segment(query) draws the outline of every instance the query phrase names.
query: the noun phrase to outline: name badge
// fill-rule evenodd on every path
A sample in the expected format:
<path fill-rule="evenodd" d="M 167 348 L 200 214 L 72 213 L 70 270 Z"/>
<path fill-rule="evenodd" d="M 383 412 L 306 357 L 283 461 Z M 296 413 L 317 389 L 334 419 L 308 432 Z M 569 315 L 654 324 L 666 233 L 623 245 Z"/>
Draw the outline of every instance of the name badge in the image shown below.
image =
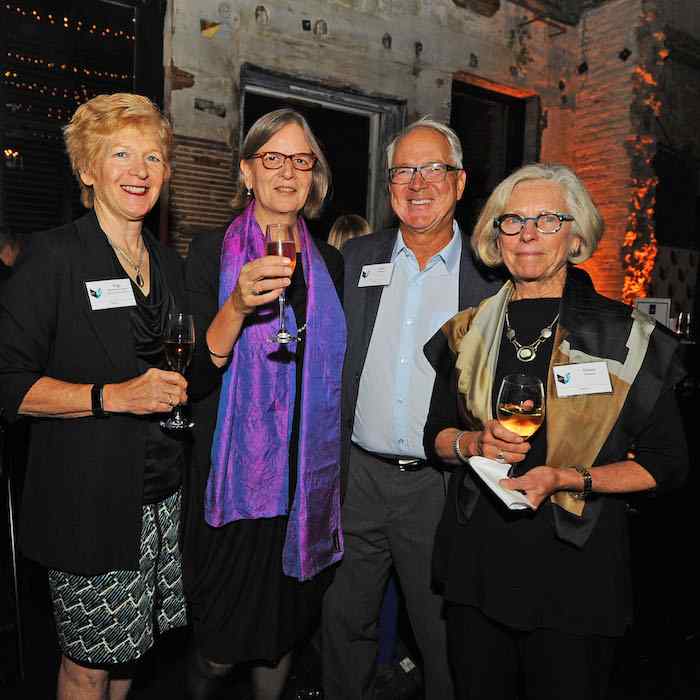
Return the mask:
<path fill-rule="evenodd" d="M 86 290 L 92 311 L 136 306 L 136 302 L 129 277 L 124 279 L 113 279 L 85 282 Z"/>
<path fill-rule="evenodd" d="M 583 395 L 605 393 L 612 393 L 612 387 L 606 362 L 602 361 L 589 362 L 563 365 L 553 367 L 554 380 L 557 396 L 561 398 Z"/>
<path fill-rule="evenodd" d="M 358 283 L 358 287 L 383 286 L 390 284 L 393 272 L 394 263 L 384 263 L 382 264 L 375 264 L 363 266 Z"/>

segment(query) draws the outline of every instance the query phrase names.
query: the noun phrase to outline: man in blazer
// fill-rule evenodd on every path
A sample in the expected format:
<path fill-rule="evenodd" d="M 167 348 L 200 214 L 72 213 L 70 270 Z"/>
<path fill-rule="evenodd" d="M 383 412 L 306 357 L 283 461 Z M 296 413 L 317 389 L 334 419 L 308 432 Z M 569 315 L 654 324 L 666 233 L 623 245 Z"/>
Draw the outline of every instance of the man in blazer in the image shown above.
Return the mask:
<path fill-rule="evenodd" d="M 348 342 L 343 379 L 341 468 L 345 554 L 325 599 L 323 617 L 324 693 L 329 700 L 371 698 L 377 647 L 377 622 L 383 594 L 392 566 L 398 575 L 413 630 L 423 658 L 426 700 L 446 700 L 454 695 L 448 671 L 444 624 L 440 615 L 441 600 L 431 589 L 430 565 L 434 532 L 443 509 L 446 489 L 445 475 L 426 462 L 421 440 L 435 375 L 423 355 L 423 346 L 434 332 L 459 309 L 475 305 L 501 285 L 476 266 L 469 243 L 454 220 L 454 210 L 467 182 L 459 139 L 449 126 L 424 118 L 408 126 L 387 148 L 391 205 L 401 224 L 395 228 L 349 241 L 344 248 L 345 266 L 344 302 L 348 325 Z"/>

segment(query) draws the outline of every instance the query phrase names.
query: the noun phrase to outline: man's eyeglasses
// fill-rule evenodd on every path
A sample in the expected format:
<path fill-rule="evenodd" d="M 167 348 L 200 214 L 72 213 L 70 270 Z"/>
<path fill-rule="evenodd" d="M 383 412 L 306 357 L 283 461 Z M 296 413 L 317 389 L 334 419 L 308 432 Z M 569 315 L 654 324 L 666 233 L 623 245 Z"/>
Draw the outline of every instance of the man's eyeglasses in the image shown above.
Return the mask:
<path fill-rule="evenodd" d="M 502 235 L 511 236 L 518 235 L 523 229 L 528 221 L 534 221 L 538 232 L 544 234 L 555 234 L 560 230 L 564 222 L 569 221 L 575 221 L 574 217 L 568 214 L 548 212 L 544 212 L 534 217 L 524 217 L 517 214 L 504 214 L 494 219 L 493 223 L 494 229 L 498 230 Z"/>
<path fill-rule="evenodd" d="M 311 153 L 305 153 L 285 154 L 277 152 L 264 152 L 253 154 L 249 159 L 254 159 L 259 158 L 266 169 L 276 170 L 282 168 L 287 159 L 289 159 L 294 169 L 301 171 L 308 171 L 312 170 L 318 160 L 317 156 Z"/>
<path fill-rule="evenodd" d="M 439 162 L 425 164 L 421 166 L 401 166 L 389 168 L 389 179 L 392 184 L 408 184 L 412 182 L 416 173 L 419 173 L 425 182 L 432 183 L 439 183 L 444 181 L 448 172 L 458 171 L 462 168 Z"/>

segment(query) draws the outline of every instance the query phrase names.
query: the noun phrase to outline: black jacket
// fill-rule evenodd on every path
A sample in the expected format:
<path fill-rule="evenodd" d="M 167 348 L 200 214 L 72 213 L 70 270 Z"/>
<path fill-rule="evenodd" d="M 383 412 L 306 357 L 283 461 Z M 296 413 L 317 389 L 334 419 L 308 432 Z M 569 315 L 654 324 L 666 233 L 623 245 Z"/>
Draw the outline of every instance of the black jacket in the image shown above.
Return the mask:
<path fill-rule="evenodd" d="M 362 266 L 390 262 L 398 231 L 395 227 L 371 235 L 355 238 L 347 242 L 342 251 L 345 262 L 344 287 L 344 306 L 348 325 L 347 348 L 343 373 L 343 383 L 341 411 L 341 488 L 344 496 L 347 483 L 349 457 L 359 385 L 381 299 L 383 286 L 358 287 Z M 468 238 L 462 233 L 462 250 L 460 262 L 458 306 L 460 310 L 477 305 L 482 299 L 495 293 L 504 282 L 475 261 Z"/>
<path fill-rule="evenodd" d="M 145 421 L 135 415 L 121 414 L 102 419 L 90 417 L 70 419 L 46 418 L 33 420 L 20 526 L 20 543 L 25 555 L 49 567 L 88 576 L 116 569 L 138 569 L 146 430 Z M 17 267 L 0 300 L 0 404 L 10 422 L 16 418 L 19 406 L 30 387 L 43 375 L 73 383 L 117 383 L 139 375 L 128 308 L 91 311 L 84 282 L 114 278 L 114 255 L 92 211 L 78 220 L 56 229 L 34 235 L 29 256 Z M 184 309 L 185 299 L 181 259 L 147 234 L 149 249 L 155 253 L 178 308 Z"/>

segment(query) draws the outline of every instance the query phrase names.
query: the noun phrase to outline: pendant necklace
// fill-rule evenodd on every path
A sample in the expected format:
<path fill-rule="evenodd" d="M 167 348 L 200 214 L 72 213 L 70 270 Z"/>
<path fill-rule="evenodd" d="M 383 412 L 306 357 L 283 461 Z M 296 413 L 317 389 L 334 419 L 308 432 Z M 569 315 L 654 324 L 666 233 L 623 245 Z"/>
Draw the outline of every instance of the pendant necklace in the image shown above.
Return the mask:
<path fill-rule="evenodd" d="M 512 343 L 516 350 L 517 359 L 523 362 L 531 362 L 536 358 L 537 350 L 542 343 L 552 336 L 552 329 L 560 317 L 558 312 L 553 321 L 540 331 L 539 337 L 534 341 L 527 345 L 521 344 L 516 338 L 516 334 L 511 326 L 507 308 L 505 315 L 506 333 L 506 338 Z"/>
<path fill-rule="evenodd" d="M 110 245 L 115 251 L 119 252 L 132 267 L 136 273 L 135 277 L 135 281 L 139 288 L 143 288 L 144 283 L 144 279 L 141 273 L 141 270 L 145 246 L 142 236 L 141 239 L 141 246 L 139 254 L 138 263 L 134 262 L 125 250 L 115 244 L 105 232 L 105 235 Z"/>

